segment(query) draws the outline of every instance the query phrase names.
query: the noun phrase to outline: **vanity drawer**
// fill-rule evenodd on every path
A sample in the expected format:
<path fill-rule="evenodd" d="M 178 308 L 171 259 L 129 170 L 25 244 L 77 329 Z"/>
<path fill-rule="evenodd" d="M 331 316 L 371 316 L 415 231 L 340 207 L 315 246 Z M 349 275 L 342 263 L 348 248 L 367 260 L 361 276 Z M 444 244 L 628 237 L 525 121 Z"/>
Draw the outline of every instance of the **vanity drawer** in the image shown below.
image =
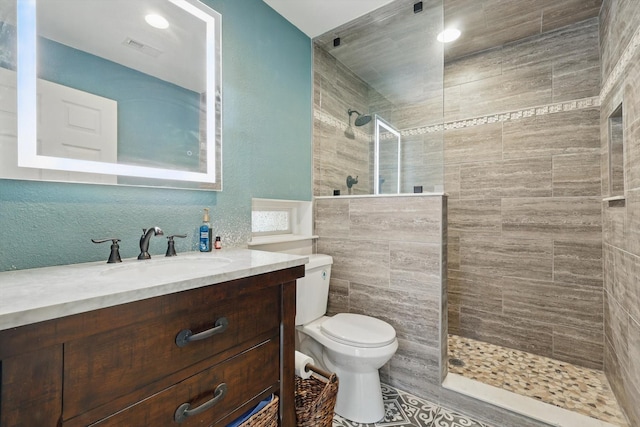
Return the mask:
<path fill-rule="evenodd" d="M 64 387 L 63 416 L 65 420 L 126 395 L 131 395 L 131 403 L 140 399 L 138 389 L 145 388 L 145 393 L 149 392 L 148 384 L 157 383 L 160 390 L 169 385 L 163 379 L 174 373 L 232 348 L 239 352 L 269 337 L 278 335 L 280 321 L 279 317 L 280 289 L 276 286 L 259 289 L 234 298 L 222 298 L 219 293 L 225 290 L 210 286 L 205 288 L 159 297 L 157 303 L 152 305 L 158 316 L 140 316 L 147 320 L 67 342 L 64 346 Z M 211 329 L 218 319 L 226 318 L 228 322 L 226 329 L 207 338 L 191 342 L 181 347 L 176 344 L 176 338 L 181 331 L 190 330 L 195 334 Z M 272 372 L 278 373 L 277 366 Z"/>
<path fill-rule="evenodd" d="M 127 426 L 161 426 L 178 425 L 187 427 L 196 425 L 213 426 L 224 417 L 242 405 L 271 387 L 277 387 L 279 376 L 279 344 L 275 338 L 195 375 L 153 396 L 123 410 L 92 425 L 102 427 Z M 188 416 L 181 422 L 175 422 L 176 410 L 182 405 L 188 402 L 190 411 L 196 409 L 213 398 L 215 390 L 224 388 L 221 384 L 226 385 L 226 392 L 209 408 L 196 415 Z M 225 424 L 231 420 L 224 420 Z"/>

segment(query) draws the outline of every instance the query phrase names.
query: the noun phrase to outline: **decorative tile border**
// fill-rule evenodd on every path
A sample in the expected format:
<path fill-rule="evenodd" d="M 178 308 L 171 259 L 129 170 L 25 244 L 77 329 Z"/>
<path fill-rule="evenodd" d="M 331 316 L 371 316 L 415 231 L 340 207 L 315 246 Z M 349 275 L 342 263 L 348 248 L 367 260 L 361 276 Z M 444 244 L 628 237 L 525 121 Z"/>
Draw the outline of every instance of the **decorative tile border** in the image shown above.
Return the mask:
<path fill-rule="evenodd" d="M 343 121 L 338 119 L 331 115 L 321 110 L 314 109 L 313 113 L 314 119 L 319 121 L 336 129 L 346 131 L 349 125 L 348 122 Z M 369 139 L 371 135 L 359 129 L 354 126 L 352 126 L 353 131 L 356 138 L 365 139 Z"/>
<path fill-rule="evenodd" d="M 604 99 L 609 93 L 631 62 L 632 59 L 640 47 L 640 27 L 635 33 L 615 66 L 607 78 L 600 91 L 600 99 Z"/>
<path fill-rule="evenodd" d="M 600 99 L 597 95 L 596 97 L 587 98 L 539 106 L 518 110 L 478 117 L 462 120 L 447 122 L 440 124 L 404 130 L 400 133 L 404 136 L 409 136 L 418 135 L 446 130 L 458 129 L 493 123 L 512 121 L 532 117 L 596 107 L 600 105 Z"/>
<path fill-rule="evenodd" d="M 530 117 L 539 116 L 596 107 L 600 106 L 600 96 L 596 96 L 577 100 L 561 102 L 495 114 L 454 121 L 402 130 L 401 136 L 412 136 L 464 128 L 493 123 L 512 121 Z M 346 129 L 349 124 L 319 110 L 314 110 L 314 118 L 324 123 L 337 129 Z M 354 133 L 361 138 L 369 138 L 370 135 L 354 128 Z"/>

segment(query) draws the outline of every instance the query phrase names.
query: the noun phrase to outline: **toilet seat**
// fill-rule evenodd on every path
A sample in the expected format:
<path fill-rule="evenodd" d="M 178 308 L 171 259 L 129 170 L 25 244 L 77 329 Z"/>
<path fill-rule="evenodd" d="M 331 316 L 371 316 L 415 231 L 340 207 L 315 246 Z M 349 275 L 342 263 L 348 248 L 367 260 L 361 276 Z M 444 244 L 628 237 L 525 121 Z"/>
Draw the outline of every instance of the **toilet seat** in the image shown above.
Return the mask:
<path fill-rule="evenodd" d="M 394 328 L 387 323 L 379 319 L 358 314 L 348 313 L 339 313 L 323 322 L 320 328 L 323 335 L 330 339 L 346 345 L 356 346 L 363 348 L 371 348 L 382 347 L 390 344 L 395 341 L 396 335 Z"/>

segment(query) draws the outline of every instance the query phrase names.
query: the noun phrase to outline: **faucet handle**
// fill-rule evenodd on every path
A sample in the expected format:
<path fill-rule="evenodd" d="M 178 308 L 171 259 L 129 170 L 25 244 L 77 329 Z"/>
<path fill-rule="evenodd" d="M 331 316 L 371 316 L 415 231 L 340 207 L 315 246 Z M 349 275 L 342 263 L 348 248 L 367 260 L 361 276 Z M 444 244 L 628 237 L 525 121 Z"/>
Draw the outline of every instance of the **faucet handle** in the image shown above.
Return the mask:
<path fill-rule="evenodd" d="M 109 241 L 112 242 L 110 255 L 107 263 L 113 263 L 122 262 L 119 252 L 119 246 L 118 244 L 121 240 L 117 238 L 109 238 L 105 239 L 91 239 L 92 242 L 97 244 L 102 243 Z"/>
<path fill-rule="evenodd" d="M 177 254 L 175 250 L 174 237 L 182 238 L 186 238 L 188 236 L 185 234 L 175 234 L 173 235 L 167 236 L 168 244 L 167 250 L 165 256 L 168 257 L 172 256 L 176 256 Z"/>

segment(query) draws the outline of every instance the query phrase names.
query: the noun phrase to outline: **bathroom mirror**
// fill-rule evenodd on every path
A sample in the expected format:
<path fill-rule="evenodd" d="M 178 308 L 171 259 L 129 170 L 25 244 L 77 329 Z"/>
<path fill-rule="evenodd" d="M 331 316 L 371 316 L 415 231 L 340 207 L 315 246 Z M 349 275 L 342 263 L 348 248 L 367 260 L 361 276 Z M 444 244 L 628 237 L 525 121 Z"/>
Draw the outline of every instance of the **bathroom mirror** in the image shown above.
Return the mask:
<path fill-rule="evenodd" d="M 0 137 L 0 178 L 7 178 L 171 187 L 214 190 L 221 190 L 221 15 L 197 0 L 0 0 L 0 48 L 0 120 L 11 130 L 13 112 L 15 132 L 4 132 Z"/>

